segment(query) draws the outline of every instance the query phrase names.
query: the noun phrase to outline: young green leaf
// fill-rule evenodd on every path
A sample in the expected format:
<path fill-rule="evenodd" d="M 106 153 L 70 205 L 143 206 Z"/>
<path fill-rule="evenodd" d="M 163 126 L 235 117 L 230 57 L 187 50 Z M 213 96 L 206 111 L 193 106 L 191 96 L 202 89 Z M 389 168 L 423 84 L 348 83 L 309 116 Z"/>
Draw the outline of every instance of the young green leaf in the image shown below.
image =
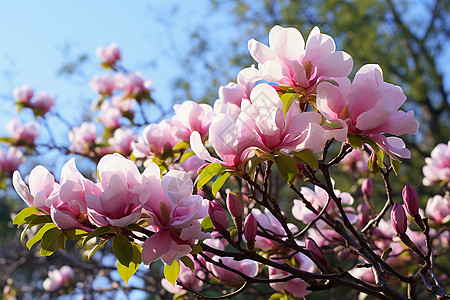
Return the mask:
<path fill-rule="evenodd" d="M 393 170 L 395 174 L 396 175 L 397 175 L 401 165 L 401 161 L 400 160 L 396 160 L 391 158 L 391 165 Z"/>
<path fill-rule="evenodd" d="M 195 254 L 199 253 L 203 251 L 202 247 L 199 245 L 196 244 L 192 246 L 192 250 L 191 250 L 190 254 Z"/>
<path fill-rule="evenodd" d="M 100 235 L 106 234 L 108 233 L 112 233 L 115 231 L 109 226 L 103 226 L 96 229 L 87 235 L 87 236 L 84 240 L 82 245 L 84 246 L 88 240 L 89 240 Z"/>
<path fill-rule="evenodd" d="M 186 267 L 190 268 L 192 271 L 192 272 L 196 273 L 195 272 L 194 262 L 187 256 L 185 256 L 180 258 L 179 258 L 183 263 Z"/>
<path fill-rule="evenodd" d="M 120 276 L 125 282 L 127 284 L 130 277 L 136 272 L 140 265 L 142 261 L 141 258 L 141 249 L 140 245 L 132 244 L 132 256 L 131 261 L 128 266 L 123 265 L 118 259 L 117 264 L 117 269 Z"/>
<path fill-rule="evenodd" d="M 34 237 L 27 241 L 26 245 L 29 250 L 30 250 L 32 246 L 36 243 L 41 240 L 44 233 L 53 228 L 56 228 L 56 225 L 52 223 L 46 223 L 48 224 L 44 224 L 39 230 Z M 25 230 L 24 231 L 25 233 Z"/>
<path fill-rule="evenodd" d="M 166 264 L 164 270 L 164 275 L 167 280 L 175 286 L 176 281 L 180 272 L 180 265 L 178 261 L 176 260 L 175 259 L 171 265 Z"/>
<path fill-rule="evenodd" d="M 308 150 L 303 150 L 299 152 L 294 152 L 290 153 L 292 154 L 306 163 L 314 169 L 318 169 L 318 161 L 314 154 Z"/>
<path fill-rule="evenodd" d="M 348 137 L 349 144 L 353 147 L 351 148 L 357 149 L 361 148 L 363 146 L 364 142 L 363 138 L 358 135 L 350 134 L 349 132 Z"/>
<path fill-rule="evenodd" d="M 18 227 L 26 223 L 28 222 L 24 219 L 30 218 L 29 217 L 34 215 L 35 216 L 38 211 L 37 210 L 35 207 L 29 207 L 25 208 L 16 215 L 13 221 L 13 224 L 18 226 Z"/>
<path fill-rule="evenodd" d="M 275 159 L 277 166 L 283 179 L 290 185 L 293 183 L 297 174 L 297 167 L 295 161 L 292 157 L 285 155 L 279 154 Z"/>
<path fill-rule="evenodd" d="M 206 216 L 202 221 L 201 225 L 202 227 L 202 231 L 205 232 L 212 232 L 214 227 L 211 218 L 208 216 Z"/>
<path fill-rule="evenodd" d="M 214 195 L 218 194 L 217 193 L 220 189 L 225 184 L 226 180 L 230 177 L 230 173 L 229 172 L 225 172 L 217 178 L 215 182 L 213 183 L 212 188 L 212 194 Z"/>
<path fill-rule="evenodd" d="M 105 239 L 102 239 L 100 243 L 95 246 L 90 252 L 87 258 L 89 260 L 97 250 L 98 250 L 109 240 Z"/>
<path fill-rule="evenodd" d="M 202 186 L 206 184 L 210 179 L 216 175 L 217 175 L 223 171 L 223 166 L 219 163 L 211 163 L 203 169 L 199 177 L 197 184 L 197 189 L 200 190 Z"/>
<path fill-rule="evenodd" d="M 52 228 L 47 231 L 46 231 L 42 237 L 41 242 L 40 256 L 48 256 L 54 253 L 54 252 L 58 250 L 58 246 L 57 242 L 60 234 L 62 234 L 61 230 L 57 228 Z"/>
<path fill-rule="evenodd" d="M 113 251 L 116 257 L 120 262 L 123 265 L 128 267 L 132 259 L 132 245 L 128 238 L 121 234 L 118 234 L 114 236 L 112 245 L 113 247 Z"/>

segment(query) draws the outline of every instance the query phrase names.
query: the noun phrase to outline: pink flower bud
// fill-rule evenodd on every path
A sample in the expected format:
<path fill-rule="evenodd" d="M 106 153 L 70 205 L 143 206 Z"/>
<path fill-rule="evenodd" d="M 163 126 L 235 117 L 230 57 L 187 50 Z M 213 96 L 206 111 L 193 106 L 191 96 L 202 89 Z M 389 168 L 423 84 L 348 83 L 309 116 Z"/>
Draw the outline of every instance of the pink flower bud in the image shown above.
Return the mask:
<path fill-rule="evenodd" d="M 369 222 L 370 218 L 370 209 L 367 203 L 364 202 L 364 203 L 359 204 L 357 208 L 358 216 L 358 222 L 361 227 L 363 227 Z"/>
<path fill-rule="evenodd" d="M 324 259 L 323 254 L 322 252 L 313 239 L 306 237 L 305 240 L 305 246 L 306 250 L 310 251 L 310 252 L 317 260 L 321 261 Z"/>
<path fill-rule="evenodd" d="M 370 197 L 372 195 L 372 191 L 373 183 L 371 179 L 369 178 L 365 178 L 363 181 L 361 188 L 363 194 L 366 195 Z"/>
<path fill-rule="evenodd" d="M 257 231 L 257 222 L 255 218 L 251 212 L 247 217 L 244 224 L 244 235 L 246 240 L 249 241 L 254 241 L 256 237 Z"/>
<path fill-rule="evenodd" d="M 406 207 L 407 212 L 412 216 L 416 216 L 419 212 L 419 201 L 417 193 L 410 185 L 406 184 L 402 192 L 404 203 Z"/>
<path fill-rule="evenodd" d="M 393 229 L 399 234 L 403 234 L 406 232 L 407 228 L 407 220 L 405 212 L 403 206 L 398 203 L 394 203 L 394 205 L 391 212 L 391 218 Z"/>
<path fill-rule="evenodd" d="M 209 202 L 209 204 L 208 213 L 212 221 L 214 226 L 219 232 L 223 232 L 227 230 L 228 223 L 227 218 L 227 216 L 221 205 L 217 200 L 214 200 Z"/>
<path fill-rule="evenodd" d="M 26 85 L 23 85 L 23 86 L 19 88 L 15 88 L 13 91 L 13 95 L 16 100 L 20 102 L 22 102 L 28 104 L 30 103 L 30 101 L 34 94 L 34 90 L 30 87 Z"/>
<path fill-rule="evenodd" d="M 96 52 L 97 56 L 101 58 L 102 62 L 106 63 L 110 65 L 114 65 L 121 57 L 121 52 L 116 43 L 111 43 L 108 47 L 104 48 L 101 47 L 97 48 Z"/>
<path fill-rule="evenodd" d="M 53 106 L 55 102 L 55 96 L 50 94 L 42 93 L 41 93 L 37 95 L 36 100 L 32 103 L 31 107 L 32 105 L 33 110 L 38 110 L 40 115 L 43 115 L 50 111 L 50 110 Z"/>
<path fill-rule="evenodd" d="M 227 207 L 232 216 L 236 218 L 241 217 L 241 216 L 243 212 L 243 205 L 239 198 L 233 194 L 229 192 L 226 200 Z"/>

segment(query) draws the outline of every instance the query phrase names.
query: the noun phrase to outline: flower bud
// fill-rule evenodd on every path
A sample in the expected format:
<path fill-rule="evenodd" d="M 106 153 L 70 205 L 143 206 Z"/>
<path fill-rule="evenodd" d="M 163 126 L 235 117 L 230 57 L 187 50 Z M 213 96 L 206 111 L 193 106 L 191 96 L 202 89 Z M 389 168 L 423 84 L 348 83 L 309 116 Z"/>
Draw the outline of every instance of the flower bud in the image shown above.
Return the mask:
<path fill-rule="evenodd" d="M 223 232 L 227 231 L 228 224 L 227 217 L 227 216 L 221 205 L 217 200 L 214 200 L 209 202 L 209 204 L 208 213 L 212 221 L 214 226 L 219 232 Z"/>
<path fill-rule="evenodd" d="M 227 207 L 232 216 L 236 218 L 241 217 L 241 216 L 243 212 L 243 205 L 239 198 L 233 194 L 229 192 L 226 200 Z"/>
<path fill-rule="evenodd" d="M 419 201 L 417 193 L 410 185 L 406 184 L 404 188 L 403 189 L 402 194 L 405 206 L 407 211 L 410 215 L 414 217 L 415 216 L 419 213 Z"/>
<path fill-rule="evenodd" d="M 369 222 L 370 218 L 370 209 L 367 203 L 363 202 L 357 206 L 358 218 L 358 222 L 361 227 L 363 227 Z"/>
<path fill-rule="evenodd" d="M 369 178 L 365 178 L 362 183 L 361 190 L 363 194 L 364 195 L 370 197 L 371 197 L 372 193 L 373 183 L 371 179 Z"/>
<path fill-rule="evenodd" d="M 247 241 L 254 241 L 256 237 L 257 231 L 257 222 L 255 218 L 251 212 L 246 218 L 244 225 L 244 235 Z"/>
<path fill-rule="evenodd" d="M 397 234 L 401 235 L 405 233 L 407 229 L 407 220 L 405 212 L 403 206 L 398 203 L 394 203 L 394 205 L 391 212 L 391 217 L 392 225 Z"/>
<path fill-rule="evenodd" d="M 306 237 L 305 240 L 305 248 L 319 261 L 323 261 L 324 257 L 322 252 L 313 239 Z"/>

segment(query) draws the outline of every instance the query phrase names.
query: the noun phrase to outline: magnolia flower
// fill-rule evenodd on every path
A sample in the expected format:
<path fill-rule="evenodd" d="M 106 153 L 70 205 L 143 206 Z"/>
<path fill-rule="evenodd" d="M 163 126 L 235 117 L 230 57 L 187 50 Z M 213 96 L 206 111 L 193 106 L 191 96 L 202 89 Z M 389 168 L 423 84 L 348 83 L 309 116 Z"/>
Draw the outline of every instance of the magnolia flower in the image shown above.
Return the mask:
<path fill-rule="evenodd" d="M 25 104 L 29 104 L 31 99 L 32 98 L 34 94 L 34 90 L 30 87 L 27 85 L 23 85 L 23 86 L 16 88 L 13 91 L 13 95 L 16 100 Z"/>
<path fill-rule="evenodd" d="M 214 114 L 213 110 L 211 106 L 207 104 L 199 104 L 195 102 L 191 101 L 186 101 L 181 104 L 174 105 L 175 114 L 172 118 L 178 128 L 177 135 L 181 140 L 189 141 L 190 136 L 192 132 L 196 131 L 200 133 L 202 140 L 206 138 L 208 134 L 210 124 L 214 118 Z"/>
<path fill-rule="evenodd" d="M 195 272 L 188 267 L 187 268 L 184 264 L 180 264 L 180 272 L 178 276 L 177 281 L 179 281 L 185 286 L 195 291 L 200 291 L 204 283 L 202 279 L 206 277 L 204 270 L 197 261 L 193 261 L 194 267 Z M 176 283 L 173 286 L 166 278 L 162 278 L 161 283 L 162 287 L 170 293 L 175 294 L 180 293 L 184 291 L 182 287 Z"/>
<path fill-rule="evenodd" d="M 405 158 L 410 158 L 410 151 L 404 147 L 403 141 L 397 137 L 386 137 L 381 134 L 385 133 L 397 136 L 404 134 L 416 134 L 418 130 L 418 123 L 414 118 L 414 111 L 402 112 L 399 109 L 406 99 L 402 89 L 397 86 L 384 82 L 381 67 L 374 64 L 369 64 L 362 67 L 356 74 L 352 84 L 348 78 L 334 78 L 339 85 L 338 87 L 328 82 L 321 83 L 317 88 L 317 107 L 322 114 L 330 121 L 338 119 L 344 120 L 348 127 L 348 132 L 353 134 L 366 135 L 373 139 L 384 151 L 394 158 L 398 156 Z"/>
<path fill-rule="evenodd" d="M 21 165 L 24 160 L 24 156 L 22 152 L 19 148 L 14 147 L 10 147 L 7 152 L 0 148 L 0 174 L 3 173 L 10 174 L 16 170 L 18 169 L 19 165 Z"/>
<path fill-rule="evenodd" d="M 145 92 L 150 90 L 151 81 L 145 81 L 140 72 L 136 72 L 134 73 L 130 73 L 124 74 L 120 73 L 116 73 L 114 77 L 116 90 L 123 90 L 122 99 L 135 98 Z"/>
<path fill-rule="evenodd" d="M 95 124 L 90 122 L 83 122 L 80 127 L 74 127 L 69 133 L 69 139 L 72 145 L 70 147 L 71 151 L 78 153 L 85 154 L 89 153 L 90 150 L 95 143 L 97 136 Z"/>
<path fill-rule="evenodd" d="M 429 199 L 427 203 L 425 211 L 427 216 L 428 216 L 434 220 L 435 222 L 443 224 L 449 222 L 450 220 L 450 199 L 449 195 L 442 196 L 440 195 L 435 195 L 435 196 Z"/>
<path fill-rule="evenodd" d="M 130 154 L 132 150 L 132 144 L 136 139 L 137 137 L 131 129 L 125 128 L 118 128 L 118 129 L 114 131 L 113 137 L 109 138 L 108 141 L 112 151 L 114 151 L 126 156 Z"/>
<path fill-rule="evenodd" d="M 142 175 L 142 188 L 139 198 L 145 213 L 151 216 L 146 220 L 152 225 L 148 228 L 154 232 L 142 245 L 142 259 L 146 266 L 160 258 L 166 263 L 171 265 L 175 259 L 185 256 L 191 251 L 191 247 L 197 239 L 201 239 L 210 238 L 209 234 L 203 232 L 199 220 L 207 216 L 208 200 L 204 200 L 200 195 L 192 195 L 193 189 L 193 184 L 188 173 L 180 171 L 171 170 L 161 179 L 159 167 L 153 163 L 147 167 Z"/>
<path fill-rule="evenodd" d="M 424 176 L 423 180 L 423 184 L 426 186 L 442 183 L 446 183 L 450 181 L 450 141 L 446 144 L 440 143 L 433 149 L 431 153 L 431 157 L 425 158 L 426 165 L 422 169 Z"/>
<path fill-rule="evenodd" d="M 106 101 L 104 102 L 103 102 L 100 108 L 99 118 L 105 127 L 111 128 L 115 128 L 120 127 L 120 120 L 122 117 L 122 112 L 117 107 L 113 106 L 111 102 L 107 101 Z"/>
<path fill-rule="evenodd" d="M 36 112 L 37 112 L 41 115 L 43 115 L 50 111 L 50 110 L 53 106 L 55 102 L 55 96 L 50 94 L 43 93 L 39 93 L 36 97 L 35 102 L 34 100 L 31 104 L 32 109 Z"/>
<path fill-rule="evenodd" d="M 11 133 L 14 140 L 14 144 L 19 144 L 24 143 L 29 144 L 33 144 L 35 140 L 39 135 L 38 130 L 38 126 L 39 126 L 37 122 L 31 122 L 24 124 L 18 119 L 11 119 L 6 125 L 7 130 Z"/>
<path fill-rule="evenodd" d="M 237 261 L 230 257 L 223 257 L 213 256 L 212 259 L 217 262 L 221 261 L 225 265 L 246 275 L 250 277 L 255 277 L 259 271 L 258 266 L 258 262 L 246 259 Z M 212 263 L 208 262 L 206 264 L 207 269 L 211 271 L 218 279 L 227 285 L 233 287 L 237 287 L 241 286 L 244 282 L 243 278 L 237 274 L 233 272 L 220 267 Z"/>
<path fill-rule="evenodd" d="M 68 281 L 74 279 L 75 275 L 74 271 L 71 267 L 66 265 L 67 266 L 64 266 L 59 269 L 53 270 L 48 272 L 48 278 L 45 279 L 43 283 L 43 287 L 45 291 L 51 292 L 55 291 L 65 284 Z"/>
<path fill-rule="evenodd" d="M 95 75 L 91 80 L 89 83 L 90 86 L 93 90 L 102 95 L 109 96 L 113 94 L 115 87 L 115 82 L 114 78 L 107 75 L 101 75 L 103 76 Z"/>
<path fill-rule="evenodd" d="M 96 49 L 96 55 L 105 63 L 112 66 L 113 65 L 121 58 L 121 52 L 116 43 L 111 43 L 108 47 L 104 48 L 100 47 Z"/>
<path fill-rule="evenodd" d="M 251 55 L 258 63 L 258 72 L 255 74 L 247 74 L 247 80 L 255 82 L 259 80 L 264 80 L 281 85 L 300 87 L 308 89 L 314 86 L 318 81 L 320 77 L 347 77 L 353 68 L 353 60 L 347 53 L 340 51 L 335 52 L 335 44 L 333 39 L 329 36 L 321 33 L 318 27 L 313 28 L 308 37 L 306 44 L 300 32 L 294 28 L 284 28 L 277 25 L 270 30 L 269 35 L 269 47 L 253 39 L 248 42 L 248 47 Z"/>

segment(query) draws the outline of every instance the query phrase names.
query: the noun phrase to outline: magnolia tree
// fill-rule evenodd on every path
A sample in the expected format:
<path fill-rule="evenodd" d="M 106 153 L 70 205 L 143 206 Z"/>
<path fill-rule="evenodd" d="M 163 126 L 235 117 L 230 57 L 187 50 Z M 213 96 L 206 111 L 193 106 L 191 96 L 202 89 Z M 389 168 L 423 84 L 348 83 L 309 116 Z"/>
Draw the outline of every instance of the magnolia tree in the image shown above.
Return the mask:
<path fill-rule="evenodd" d="M 449 271 L 444 267 L 437 267 L 448 252 L 450 211 L 450 145 L 439 144 L 425 162 L 423 184 L 441 186 L 443 193 L 429 199 L 424 213 L 419 206 L 419 197 L 413 187 L 406 185 L 402 191 L 393 191 L 390 182 L 399 170 L 402 159 L 409 159 L 411 155 L 400 136 L 416 134 L 419 126 L 412 111 L 405 112 L 399 109 L 407 99 L 401 87 L 383 81 L 383 72 L 377 64 L 365 65 L 356 71 L 352 82 L 348 77 L 354 65 L 349 53 L 336 51 L 333 39 L 314 27 L 305 41 L 298 29 L 275 26 L 269 32 L 269 46 L 251 38 L 247 47 L 258 65 L 245 68 L 238 74 L 237 80 L 219 88 L 219 98 L 212 106 L 189 101 L 174 106 L 173 116 L 158 123 L 149 123 L 145 115 L 145 102 L 154 103 L 149 84 L 140 73 L 127 71 L 120 63 L 121 53 L 115 44 L 96 51 L 108 73 L 93 78 L 89 85 L 100 95 L 91 107 L 98 112 L 98 124 L 86 122 L 77 127 L 70 127 L 69 146 L 57 145 L 54 140 L 46 144 L 65 153 L 87 158 L 98 164 L 95 179 L 81 174 L 74 157 L 62 166 L 59 181 L 43 166 L 36 166 L 24 180 L 17 169 L 24 154 L 31 155 L 42 146 L 35 142 L 39 132 L 37 123 L 24 124 L 14 119 L 7 126 L 12 136 L 1 139 L 11 147 L 6 154 L 0 151 L 0 169 L 6 177 L 12 174 L 12 185 L 28 206 L 14 217 L 14 224 L 24 227 L 22 238 L 29 249 L 38 249 L 40 255 L 51 257 L 66 251 L 67 244 L 83 253 L 86 259 L 101 261 L 103 257 L 115 255 L 117 272 L 127 285 L 138 274 L 157 276 L 158 260 L 165 264 L 161 286 L 176 298 L 225 299 L 243 293 L 267 299 L 301 299 L 312 293 L 343 287 L 351 289 L 354 297 L 373 297 L 384 299 L 450 298 L 444 288 L 448 281 Z M 47 116 L 52 113 L 66 123 L 59 114 L 51 111 L 56 97 L 45 94 L 35 96 L 32 88 L 24 86 L 13 91 L 19 109 L 32 109 L 37 120 L 45 124 Z M 71 292 L 93 297 L 68 266 L 50 271 L 42 286 L 46 291 L 54 291 L 72 285 Z M 339 190 L 331 175 L 340 165 L 354 185 L 347 191 Z M 384 183 L 384 202 L 379 204 L 372 195 L 382 187 L 373 181 L 379 175 Z M 144 285 L 138 288 L 143 291 L 152 291 Z M 11 285 L 3 291 L 10 294 Z M 168 294 L 153 291 L 161 297 Z M 101 126 L 104 134 L 96 134 Z M 142 264 L 151 269 L 138 268 Z"/>

